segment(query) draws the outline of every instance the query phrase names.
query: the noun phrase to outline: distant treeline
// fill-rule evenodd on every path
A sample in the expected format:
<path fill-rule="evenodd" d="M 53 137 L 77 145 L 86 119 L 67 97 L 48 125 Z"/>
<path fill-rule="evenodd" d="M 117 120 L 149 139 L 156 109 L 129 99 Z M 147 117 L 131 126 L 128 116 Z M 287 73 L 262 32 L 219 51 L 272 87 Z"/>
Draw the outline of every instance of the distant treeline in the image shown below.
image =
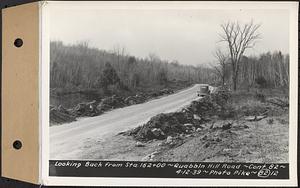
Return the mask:
<path fill-rule="evenodd" d="M 89 47 L 87 43 L 81 43 L 74 45 L 66 45 L 59 41 L 52 41 L 50 48 L 50 87 L 61 92 L 72 92 L 90 90 L 97 90 L 104 94 L 111 94 L 126 91 L 132 93 L 139 91 L 145 91 L 150 89 L 165 88 L 179 84 L 183 87 L 196 83 L 205 83 L 219 85 L 225 84 L 232 86 L 230 57 L 224 64 L 225 71 L 220 71 L 222 68 L 220 63 L 212 67 L 202 66 L 183 65 L 175 61 L 169 61 L 160 59 L 157 55 L 151 54 L 145 58 L 140 58 L 127 54 L 125 48 L 116 48 L 111 51 L 107 51 Z M 239 65 L 238 88 L 247 88 L 260 87 L 269 88 L 288 87 L 289 83 L 289 55 L 285 55 L 280 52 L 269 52 L 260 55 L 247 57 L 243 56 Z"/>
<path fill-rule="evenodd" d="M 258 56 L 243 56 L 239 64 L 239 74 L 237 79 L 238 89 L 248 89 L 257 87 L 264 88 L 288 88 L 289 84 L 289 55 L 283 55 L 280 51 L 276 51 L 272 53 L 270 52 L 261 54 Z M 230 58 L 218 55 L 217 57 L 218 61 L 218 65 L 213 65 L 214 71 L 218 78 L 218 83 L 232 85 L 232 69 L 230 61 Z"/>
<path fill-rule="evenodd" d="M 284 55 L 279 51 L 277 52 L 269 53 L 264 53 L 257 57 L 243 57 L 241 64 L 241 73 L 239 76 L 240 83 L 246 87 L 252 87 L 256 84 L 258 84 L 262 87 L 267 88 L 280 88 L 289 86 L 289 55 Z"/>
<path fill-rule="evenodd" d="M 102 90 L 112 92 L 120 90 L 125 90 L 132 91 L 155 88 L 163 88 L 176 83 L 181 83 L 186 85 L 190 85 L 194 83 L 211 83 L 213 78 L 215 76 L 211 68 L 207 67 L 197 67 L 189 65 L 183 65 L 176 62 L 171 62 L 164 60 L 162 60 L 154 54 L 150 54 L 148 58 L 140 58 L 129 55 L 126 53 L 124 48 L 117 48 L 111 51 L 107 51 L 89 47 L 87 43 L 82 43 L 74 45 L 66 45 L 59 41 L 55 41 L 50 43 L 50 87 L 64 91 L 89 90 Z"/>

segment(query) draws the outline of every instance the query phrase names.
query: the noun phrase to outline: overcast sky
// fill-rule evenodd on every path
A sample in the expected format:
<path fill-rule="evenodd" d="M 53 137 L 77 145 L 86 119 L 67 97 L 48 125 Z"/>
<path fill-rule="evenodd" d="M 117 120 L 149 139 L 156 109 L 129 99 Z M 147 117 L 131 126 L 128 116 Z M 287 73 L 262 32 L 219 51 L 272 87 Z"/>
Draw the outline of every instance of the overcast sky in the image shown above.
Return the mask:
<path fill-rule="evenodd" d="M 100 49 L 111 50 L 118 45 L 124 47 L 129 54 L 140 57 L 147 57 L 150 53 L 154 53 L 162 59 L 170 60 L 177 60 L 182 64 L 190 64 L 195 65 L 207 63 L 214 61 L 213 53 L 217 46 L 223 46 L 219 42 L 220 24 L 229 21 L 238 21 L 242 24 L 251 21 L 252 18 L 255 23 L 261 24 L 260 31 L 262 38 L 253 49 L 248 50 L 246 54 L 251 55 L 269 51 L 279 50 L 285 53 L 289 53 L 289 12 L 286 10 L 249 10 L 243 9 L 237 10 L 205 10 L 201 9 L 185 10 L 151 10 L 147 9 L 115 10 L 100 9 L 95 6 L 92 7 L 80 8 L 79 7 L 54 9 L 50 11 L 50 36 L 51 40 L 60 40 L 67 44 L 73 44 L 82 41 L 88 41 L 90 46 L 99 48 Z"/>

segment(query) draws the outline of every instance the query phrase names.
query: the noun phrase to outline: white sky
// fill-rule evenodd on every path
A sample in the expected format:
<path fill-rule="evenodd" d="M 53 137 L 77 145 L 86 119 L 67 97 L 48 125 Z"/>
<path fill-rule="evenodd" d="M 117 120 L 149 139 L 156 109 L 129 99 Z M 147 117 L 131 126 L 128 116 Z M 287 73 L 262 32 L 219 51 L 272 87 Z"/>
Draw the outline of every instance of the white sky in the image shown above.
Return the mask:
<path fill-rule="evenodd" d="M 50 10 L 50 36 L 51 40 L 60 40 L 67 44 L 73 44 L 82 41 L 88 41 L 90 46 L 99 48 L 100 49 L 111 50 L 117 45 L 125 47 L 127 52 L 132 55 L 140 57 L 146 57 L 150 53 L 154 53 L 163 59 L 172 60 L 177 60 L 182 64 L 188 64 L 197 65 L 214 61 L 213 53 L 217 46 L 220 46 L 218 33 L 221 33 L 220 24 L 229 20 L 244 23 L 251 21 L 261 24 L 260 32 L 263 38 L 257 44 L 255 48 L 247 51 L 246 54 L 251 55 L 269 51 L 279 50 L 285 53 L 289 53 L 289 14 L 288 10 L 265 10 L 260 8 L 255 10 L 239 9 L 232 10 L 226 9 L 213 9 L 208 10 L 195 8 L 191 9 L 149 9 L 145 8 L 141 9 L 105 9 L 101 8 L 101 4 L 93 4 L 93 6 L 74 6 L 70 7 L 64 6 Z"/>

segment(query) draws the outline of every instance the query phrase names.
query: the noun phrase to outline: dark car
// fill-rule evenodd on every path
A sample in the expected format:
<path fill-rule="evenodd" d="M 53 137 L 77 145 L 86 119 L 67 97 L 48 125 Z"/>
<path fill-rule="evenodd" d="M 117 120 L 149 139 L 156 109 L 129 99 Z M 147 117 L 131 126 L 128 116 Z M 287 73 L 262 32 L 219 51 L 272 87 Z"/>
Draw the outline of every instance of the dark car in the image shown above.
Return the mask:
<path fill-rule="evenodd" d="M 210 94 L 210 86 L 207 84 L 200 84 L 199 86 L 199 90 L 197 92 L 197 96 L 202 97 L 206 96 Z"/>

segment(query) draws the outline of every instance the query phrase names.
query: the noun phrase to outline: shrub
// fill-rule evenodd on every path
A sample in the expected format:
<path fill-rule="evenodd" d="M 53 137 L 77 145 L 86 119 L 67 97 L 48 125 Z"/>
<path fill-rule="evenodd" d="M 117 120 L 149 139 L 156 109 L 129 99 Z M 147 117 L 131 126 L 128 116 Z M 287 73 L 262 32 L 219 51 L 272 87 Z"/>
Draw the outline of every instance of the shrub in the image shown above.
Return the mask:
<path fill-rule="evenodd" d="M 274 119 L 270 118 L 272 119 L 268 119 L 267 122 L 269 124 L 273 124 L 274 123 Z"/>
<path fill-rule="evenodd" d="M 260 88 L 266 88 L 267 84 L 267 80 L 262 76 L 260 76 L 256 78 L 255 81 L 256 84 L 259 85 Z"/>
<path fill-rule="evenodd" d="M 228 91 L 223 90 L 212 94 L 211 95 L 212 101 L 214 101 L 217 105 L 221 106 L 221 107 L 223 110 L 228 103 L 231 98 L 231 93 Z"/>
<path fill-rule="evenodd" d="M 287 120 L 280 118 L 278 118 L 277 121 L 281 124 L 288 124 L 289 122 Z"/>
<path fill-rule="evenodd" d="M 260 93 L 256 93 L 255 98 L 261 102 L 266 102 L 266 96 L 264 94 Z"/>

